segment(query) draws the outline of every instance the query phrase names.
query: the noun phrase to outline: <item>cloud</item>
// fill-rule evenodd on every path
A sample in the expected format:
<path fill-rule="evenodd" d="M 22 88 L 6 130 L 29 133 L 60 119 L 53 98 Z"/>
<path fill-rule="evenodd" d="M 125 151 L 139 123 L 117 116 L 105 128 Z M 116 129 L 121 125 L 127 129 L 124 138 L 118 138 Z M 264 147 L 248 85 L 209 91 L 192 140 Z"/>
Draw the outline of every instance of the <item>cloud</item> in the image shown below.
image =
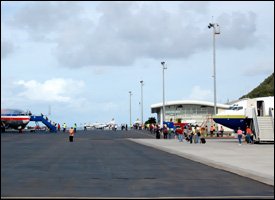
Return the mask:
<path fill-rule="evenodd" d="M 81 90 L 84 86 L 84 82 L 82 81 L 76 81 L 69 79 L 69 80 L 58 78 L 59 79 L 54 79 L 48 80 L 42 83 L 40 83 L 35 80 L 26 81 L 22 80 L 15 82 L 15 84 L 23 87 L 24 91 L 19 93 L 18 96 L 20 96 L 28 99 L 34 101 L 54 102 L 73 103 L 75 97 L 77 100 L 76 96 Z"/>
<path fill-rule="evenodd" d="M 257 31 L 256 23 L 257 15 L 253 12 L 244 13 L 240 12 L 232 12 L 231 14 L 227 14 L 225 13 L 218 17 L 217 21 L 219 21 L 221 32 L 219 39 L 218 45 L 224 48 L 228 48 L 243 49 L 249 47 L 254 46 L 258 43 L 260 38 L 256 36 L 256 29 Z"/>
<path fill-rule="evenodd" d="M 207 46 L 206 38 L 208 33 L 204 32 L 201 28 L 192 24 L 192 20 L 187 21 L 178 9 L 174 14 L 163 9 L 156 4 L 156 6 L 148 4 L 139 4 L 131 2 L 123 3 L 113 2 L 108 4 L 104 3 L 99 4 L 97 12 L 101 13 L 97 23 L 94 25 L 87 26 L 85 20 L 78 22 L 78 28 L 74 34 L 67 35 L 63 35 L 57 40 L 58 44 L 56 51 L 59 61 L 64 65 L 70 67 L 93 66 L 125 66 L 133 64 L 138 58 L 151 58 L 158 59 L 166 57 L 177 58 L 188 57 L 194 53 L 203 49 Z"/>
<path fill-rule="evenodd" d="M 203 100 L 207 101 L 212 100 L 213 96 L 212 92 L 210 91 L 212 90 L 205 90 L 203 89 L 199 86 L 193 86 L 192 89 L 191 93 L 188 98 L 188 99 L 195 100 L 193 99 L 198 100 Z"/>
<path fill-rule="evenodd" d="M 10 22 L 11 25 L 19 29 L 24 30 L 29 33 L 31 38 L 38 41 L 50 39 L 48 38 L 53 35 L 50 34 L 56 33 L 62 29 L 64 22 L 68 23 L 77 16 L 79 16 L 82 10 L 78 3 L 74 2 L 52 2 L 46 1 L 48 2 L 28 2 L 20 9 L 16 13 L 11 19 Z"/>
<path fill-rule="evenodd" d="M 1 39 L 1 59 L 2 59 L 6 58 L 9 54 L 13 53 L 14 49 L 14 45 L 9 41 L 5 40 L 2 41 Z"/>
<path fill-rule="evenodd" d="M 53 53 L 61 65 L 70 68 L 108 66 L 128 66 L 132 64 L 137 60 L 143 58 L 158 59 L 178 59 L 187 58 L 199 52 L 212 48 L 211 35 L 207 27 L 209 21 L 205 19 L 209 11 L 210 4 L 201 2 L 197 3 L 184 2 L 175 4 L 156 2 L 98 2 L 95 4 L 91 3 L 88 8 L 90 13 L 85 12 L 84 4 L 79 3 L 57 2 L 40 2 L 27 4 L 26 7 L 21 9 L 14 17 L 11 24 L 15 27 L 24 30 L 29 33 L 34 40 L 49 40 L 57 45 Z M 257 42 L 255 19 L 257 18 L 256 14 L 252 12 L 246 13 L 237 12 L 230 14 L 223 14 L 217 18 L 221 28 L 221 33 L 218 44 L 224 48 L 230 48 L 243 49 L 256 44 Z"/>

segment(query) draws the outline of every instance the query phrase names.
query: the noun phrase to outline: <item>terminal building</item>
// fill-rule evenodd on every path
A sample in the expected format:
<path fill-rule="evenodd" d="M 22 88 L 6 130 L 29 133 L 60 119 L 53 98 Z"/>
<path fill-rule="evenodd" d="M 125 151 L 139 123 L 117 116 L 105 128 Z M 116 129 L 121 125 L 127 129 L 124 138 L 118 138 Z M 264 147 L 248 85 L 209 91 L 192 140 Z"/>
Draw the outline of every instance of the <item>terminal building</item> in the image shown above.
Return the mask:
<path fill-rule="evenodd" d="M 191 123 L 196 124 L 200 126 L 204 123 L 211 123 L 213 112 L 214 114 L 214 103 L 212 102 L 203 101 L 191 100 L 181 100 L 177 101 L 169 101 L 165 103 L 165 117 L 164 121 L 169 121 L 178 122 L 179 120 L 184 123 Z M 157 122 L 161 125 L 163 120 L 162 117 L 163 107 L 163 103 L 158 103 L 156 104 L 151 105 L 151 113 L 156 113 L 157 115 Z M 222 112 L 230 107 L 230 105 L 224 104 L 217 104 L 216 103 L 217 113 Z"/>

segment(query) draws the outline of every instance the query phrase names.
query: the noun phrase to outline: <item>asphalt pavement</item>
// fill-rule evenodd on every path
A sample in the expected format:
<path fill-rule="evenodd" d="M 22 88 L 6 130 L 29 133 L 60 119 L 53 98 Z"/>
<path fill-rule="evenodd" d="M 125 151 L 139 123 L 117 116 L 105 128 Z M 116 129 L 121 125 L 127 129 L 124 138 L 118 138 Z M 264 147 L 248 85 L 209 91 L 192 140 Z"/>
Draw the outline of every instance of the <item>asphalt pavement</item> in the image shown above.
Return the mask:
<path fill-rule="evenodd" d="M 209 141 L 204 145 L 180 143 L 175 140 L 156 140 L 153 135 L 140 131 L 79 131 L 75 134 L 74 142 L 69 142 L 68 133 L 27 133 L 23 134 L 9 133 L 1 133 L 1 198 L 256 198 L 274 198 L 274 186 L 270 185 L 214 167 L 194 161 L 194 156 L 185 158 L 171 150 L 166 152 L 169 146 L 192 150 L 197 149 L 198 155 L 216 143 Z M 245 153 L 245 146 L 239 147 L 236 142 L 232 140 L 232 145 Z M 167 147 L 161 150 L 156 146 Z M 219 145 L 226 149 L 226 145 Z"/>

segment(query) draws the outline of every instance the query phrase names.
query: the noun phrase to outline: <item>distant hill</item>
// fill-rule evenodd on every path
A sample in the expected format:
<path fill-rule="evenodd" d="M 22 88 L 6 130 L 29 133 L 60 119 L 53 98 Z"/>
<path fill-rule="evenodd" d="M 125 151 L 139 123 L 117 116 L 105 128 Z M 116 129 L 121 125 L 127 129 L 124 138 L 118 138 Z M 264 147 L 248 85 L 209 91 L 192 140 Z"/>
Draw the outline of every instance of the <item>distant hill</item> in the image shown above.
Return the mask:
<path fill-rule="evenodd" d="M 245 98 L 254 98 L 259 97 L 274 96 L 274 73 L 271 74 L 273 75 L 271 75 L 267 78 L 257 87 L 252 90 L 252 91 L 245 95 L 240 98 L 240 99 Z"/>

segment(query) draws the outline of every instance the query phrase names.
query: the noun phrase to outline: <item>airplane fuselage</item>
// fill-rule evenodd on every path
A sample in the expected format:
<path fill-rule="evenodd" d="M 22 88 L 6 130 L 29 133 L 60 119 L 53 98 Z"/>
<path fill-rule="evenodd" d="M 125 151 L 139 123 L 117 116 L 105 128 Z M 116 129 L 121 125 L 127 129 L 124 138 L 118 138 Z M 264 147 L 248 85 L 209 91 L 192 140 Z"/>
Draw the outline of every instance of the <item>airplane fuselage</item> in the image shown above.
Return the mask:
<path fill-rule="evenodd" d="M 1 110 L 1 129 L 4 130 L 7 128 L 10 128 L 20 130 L 24 129 L 29 122 L 30 120 L 30 116 L 26 113 L 22 111 L 18 110 L 8 109 L 4 110 Z"/>

